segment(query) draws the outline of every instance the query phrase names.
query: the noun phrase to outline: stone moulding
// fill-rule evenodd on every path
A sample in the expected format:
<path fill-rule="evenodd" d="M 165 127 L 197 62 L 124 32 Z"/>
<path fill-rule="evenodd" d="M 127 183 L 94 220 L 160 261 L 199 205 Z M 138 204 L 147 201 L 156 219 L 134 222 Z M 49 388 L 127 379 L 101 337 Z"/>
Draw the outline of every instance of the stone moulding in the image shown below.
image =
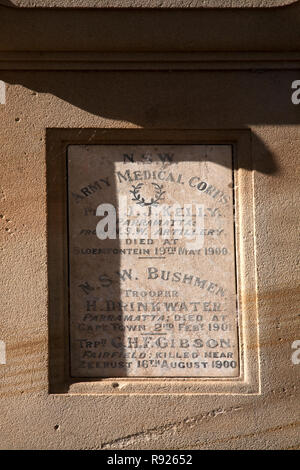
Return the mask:
<path fill-rule="evenodd" d="M 242 52 L 149 52 L 112 52 L 36 51 L 0 51 L 0 70 L 79 70 L 187 70 L 275 70 L 285 68 L 292 70 L 300 68 L 300 52 L 251 52 L 246 54 Z"/>
<path fill-rule="evenodd" d="M 0 6 L 16 7 L 21 8 L 112 8 L 158 8 L 162 9 L 167 8 L 180 8 L 184 9 L 197 8 L 274 8 L 289 5 L 297 2 L 299 0 L 192 0 L 188 1 L 176 0 L 0 0 Z"/>

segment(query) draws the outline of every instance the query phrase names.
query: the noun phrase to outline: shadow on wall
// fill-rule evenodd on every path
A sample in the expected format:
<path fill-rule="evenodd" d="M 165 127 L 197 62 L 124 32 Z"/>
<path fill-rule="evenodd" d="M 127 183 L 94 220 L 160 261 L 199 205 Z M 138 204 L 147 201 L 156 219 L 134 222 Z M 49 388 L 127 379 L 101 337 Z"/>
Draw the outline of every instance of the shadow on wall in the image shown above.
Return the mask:
<path fill-rule="evenodd" d="M 181 129 L 248 129 L 251 125 L 272 124 L 279 125 L 299 122 L 299 112 L 290 102 L 290 84 L 296 73 L 290 71 L 291 79 L 273 70 L 261 73 L 224 71 L 212 72 L 205 71 L 197 72 L 172 72 L 126 71 L 122 72 L 112 71 L 79 71 L 75 72 L 67 71 L 59 72 L 55 71 L 23 72 L 0 72 L 0 79 L 11 84 L 19 84 L 40 94 L 45 93 L 53 95 L 77 108 L 96 116 L 134 124 L 144 128 Z M 260 172 L 270 174 L 276 171 L 275 160 L 261 141 L 253 135 L 255 145 L 254 168 Z M 75 112 L 70 107 L 70 114 Z"/>
<path fill-rule="evenodd" d="M 295 77 L 295 72 L 287 72 L 288 76 L 277 71 L 265 71 L 260 73 L 245 71 L 220 71 L 216 72 L 202 71 L 134 71 L 16 71 L 12 72 L 2 71 L 0 75 L 0 79 L 10 84 L 17 84 L 37 93 L 52 95 L 60 99 L 54 102 L 55 106 L 45 109 L 51 123 L 55 123 L 59 116 L 60 126 L 77 127 L 80 119 L 75 114 L 83 111 L 94 116 L 132 124 L 147 129 L 248 129 L 251 125 L 272 124 L 276 125 L 299 122 L 299 117 L 290 102 L 290 80 Z M 253 132 L 252 136 L 254 149 L 253 162 L 245 162 L 245 168 L 250 171 L 253 169 L 264 174 L 273 174 L 278 170 L 273 156 L 264 143 Z M 50 295 L 55 295 L 56 290 L 50 286 L 57 284 L 57 266 L 50 267 L 54 248 L 48 241 L 48 259 Z M 93 314 L 96 308 L 99 296 L 86 294 L 83 288 L 84 301 Z M 116 280 L 112 289 L 108 293 L 114 301 L 120 299 L 121 284 Z M 117 272 L 120 268 L 120 258 L 117 254 L 114 259 L 108 259 L 109 266 L 106 268 Z M 55 202 L 57 188 L 50 179 L 48 191 L 52 188 Z M 120 353 L 124 352 L 122 331 L 117 338 L 120 344 Z M 73 122 L 69 118 L 64 126 L 63 117 L 67 112 L 74 116 Z M 112 198 L 117 205 L 115 189 L 111 186 Z M 52 231 L 48 229 L 48 236 L 51 242 Z M 97 272 L 98 277 L 108 272 Z M 117 241 L 113 247 L 118 249 Z M 53 244 L 57 239 L 53 236 Z M 41 106 L 46 103 L 41 100 Z M 86 279 L 81 282 L 85 285 Z"/>

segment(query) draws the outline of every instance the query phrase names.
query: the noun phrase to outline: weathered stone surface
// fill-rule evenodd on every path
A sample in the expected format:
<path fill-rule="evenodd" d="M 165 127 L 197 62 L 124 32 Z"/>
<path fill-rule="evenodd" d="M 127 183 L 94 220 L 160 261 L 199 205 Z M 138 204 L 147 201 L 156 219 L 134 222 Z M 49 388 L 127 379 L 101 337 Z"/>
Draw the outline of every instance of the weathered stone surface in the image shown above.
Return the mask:
<path fill-rule="evenodd" d="M 72 376 L 105 377 L 131 376 L 154 377 L 226 377 L 239 376 L 238 326 L 234 230 L 233 158 L 231 146 L 181 145 L 85 145 L 75 145 L 68 148 L 69 238 L 71 347 Z"/>
<path fill-rule="evenodd" d="M 194 0 L 186 2 L 179 0 L 124 0 L 65 0 L 0 0 L 0 5 L 24 8 L 259 8 L 267 8 L 278 7 L 294 3 L 299 0 Z"/>
<path fill-rule="evenodd" d="M 145 449 L 278 449 L 299 448 L 299 364 L 292 363 L 292 343 L 299 338 L 299 242 L 296 228 L 298 224 L 300 109 L 291 103 L 291 82 L 299 79 L 298 58 L 292 57 L 293 71 L 283 58 L 270 52 L 290 53 L 299 49 L 299 7 L 296 3 L 286 8 L 244 11 L 242 18 L 231 11 L 219 12 L 217 17 L 203 10 L 200 17 L 192 10 L 188 19 L 182 12 L 174 11 L 172 17 L 143 16 L 138 18 L 135 33 L 125 35 L 129 13 L 116 12 L 116 22 L 105 12 L 106 23 L 99 26 L 95 12 L 85 12 L 87 22 L 80 21 L 78 12 L 26 10 L 1 8 L 3 23 L 0 33 L 2 51 L 22 52 L 22 61 L 10 67 L 8 55 L 0 73 L 0 79 L 6 83 L 5 104 L 0 104 L 1 210 L 1 294 L 0 341 L 5 342 L 5 364 L 0 364 L 0 447 L 12 449 Z M 209 379 L 211 391 L 205 391 L 206 378 L 181 379 L 186 388 L 181 394 L 176 391 L 171 378 L 151 379 L 153 388 L 149 394 L 148 379 L 127 377 L 99 380 L 106 393 L 99 393 L 99 381 L 81 381 L 81 391 L 75 383 L 55 393 L 49 389 L 49 326 L 56 318 L 67 318 L 67 309 L 63 303 L 50 316 L 48 275 L 50 267 L 59 287 L 51 293 L 60 298 L 64 295 L 66 274 L 60 265 L 53 267 L 51 254 L 47 252 L 47 243 L 61 248 L 61 239 L 56 229 L 47 234 L 49 187 L 57 214 L 57 227 L 61 226 L 61 177 L 47 181 L 52 154 L 58 175 L 64 175 L 66 153 L 46 147 L 46 131 L 50 128 L 75 128 L 78 140 L 86 128 L 100 129 L 104 136 L 107 129 L 177 129 L 184 133 L 188 129 L 213 129 L 218 133 L 240 129 L 251 133 L 250 157 L 246 154 L 246 163 L 235 168 L 243 209 L 241 217 L 245 247 L 237 264 L 244 279 L 242 321 L 251 314 L 259 320 L 241 324 L 241 332 L 253 332 L 248 351 L 254 365 L 257 382 L 253 388 L 223 393 L 218 381 Z M 145 64 L 140 71 L 120 71 L 108 63 L 106 71 L 75 71 L 76 64 L 69 59 L 65 71 L 58 71 L 60 58 L 53 64 L 50 51 L 120 51 L 123 44 L 123 51 L 142 49 L 147 57 L 147 50 L 223 51 L 222 60 L 211 59 L 204 70 L 195 70 L 192 57 L 184 58 L 191 71 L 183 70 L 178 62 L 169 72 L 166 58 L 156 65 L 152 57 L 151 72 Z M 48 59 L 42 67 L 27 51 L 44 52 Z M 252 55 L 246 51 L 256 51 L 257 67 L 243 68 Z M 233 50 L 244 55 L 240 62 L 226 63 Z M 150 34 L 154 19 L 167 27 Z M 190 380 L 199 390 L 191 392 Z M 270 51 L 269 59 L 259 51 Z M 248 217 L 256 223 L 242 223 Z M 225 137 L 222 145 L 232 144 Z M 247 369 L 244 381 L 250 380 Z M 206 144 L 213 144 L 210 135 Z"/>

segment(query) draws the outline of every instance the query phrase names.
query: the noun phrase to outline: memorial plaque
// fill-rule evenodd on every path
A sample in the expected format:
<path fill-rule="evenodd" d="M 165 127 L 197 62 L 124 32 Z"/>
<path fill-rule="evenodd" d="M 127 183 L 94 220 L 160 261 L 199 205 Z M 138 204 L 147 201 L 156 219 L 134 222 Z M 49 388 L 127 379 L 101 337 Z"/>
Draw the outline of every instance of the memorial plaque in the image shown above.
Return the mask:
<path fill-rule="evenodd" d="M 232 149 L 230 145 L 127 145 L 72 145 L 68 147 L 68 192 L 70 325 L 71 375 L 75 377 L 191 377 L 218 378 L 239 376 L 239 342 L 236 286 Z"/>

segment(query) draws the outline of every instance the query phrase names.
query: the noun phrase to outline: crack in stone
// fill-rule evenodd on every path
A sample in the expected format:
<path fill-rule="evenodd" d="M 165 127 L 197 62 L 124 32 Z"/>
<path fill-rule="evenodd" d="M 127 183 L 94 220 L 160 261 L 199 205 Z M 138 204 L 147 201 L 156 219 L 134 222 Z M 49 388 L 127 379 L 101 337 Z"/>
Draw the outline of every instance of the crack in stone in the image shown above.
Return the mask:
<path fill-rule="evenodd" d="M 173 431 L 173 433 L 177 432 L 179 428 L 192 428 L 206 419 L 214 418 L 221 414 L 225 414 L 236 411 L 240 411 L 243 407 L 232 407 L 227 409 L 220 408 L 192 417 L 188 417 L 176 422 L 152 428 L 106 442 L 101 445 L 101 449 L 109 449 L 127 447 L 132 444 L 135 444 L 143 440 L 149 441 L 152 439 L 157 439 L 161 437 L 164 433 Z"/>

